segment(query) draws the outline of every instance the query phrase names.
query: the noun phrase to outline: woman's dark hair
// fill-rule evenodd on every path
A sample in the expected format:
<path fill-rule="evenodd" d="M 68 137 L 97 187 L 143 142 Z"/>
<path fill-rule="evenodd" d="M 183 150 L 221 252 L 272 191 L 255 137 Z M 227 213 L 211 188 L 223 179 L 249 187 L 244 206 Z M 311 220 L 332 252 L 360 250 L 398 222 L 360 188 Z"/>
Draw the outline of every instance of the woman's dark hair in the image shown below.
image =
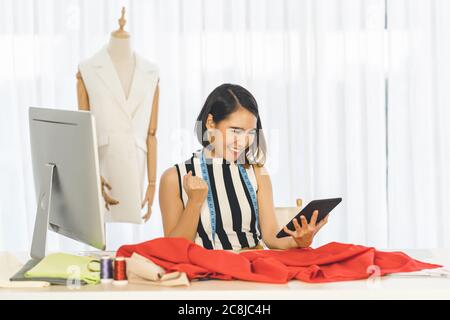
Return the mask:
<path fill-rule="evenodd" d="M 241 86 L 232 84 L 222 84 L 212 91 L 207 98 L 202 109 L 197 118 L 195 129 L 198 141 L 205 147 L 209 146 L 211 142 L 204 138 L 207 131 L 206 122 L 210 113 L 212 115 L 214 122 L 218 123 L 226 118 L 240 107 L 244 108 L 253 114 L 257 119 L 257 131 L 256 138 L 252 144 L 245 149 L 245 165 L 255 164 L 259 166 L 264 165 L 266 157 L 266 143 L 262 128 L 257 102 L 251 93 L 246 89 Z"/>

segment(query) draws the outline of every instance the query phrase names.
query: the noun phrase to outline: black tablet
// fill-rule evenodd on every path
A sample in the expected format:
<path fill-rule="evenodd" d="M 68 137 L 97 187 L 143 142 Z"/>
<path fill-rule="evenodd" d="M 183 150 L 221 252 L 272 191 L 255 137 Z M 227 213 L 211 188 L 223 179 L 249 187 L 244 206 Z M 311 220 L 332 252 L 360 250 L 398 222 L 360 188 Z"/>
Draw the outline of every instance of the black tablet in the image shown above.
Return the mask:
<path fill-rule="evenodd" d="M 328 215 L 342 200 L 342 198 L 330 198 L 332 199 L 327 199 L 313 200 L 305 207 L 286 225 L 288 229 L 294 231 L 295 229 L 293 222 L 294 218 L 296 218 L 301 226 L 300 216 L 304 215 L 308 222 L 309 223 L 311 219 L 312 215 L 315 210 L 318 210 L 319 214 L 318 213 L 317 224 Z M 277 234 L 277 238 L 281 238 L 289 236 L 283 229 Z"/>

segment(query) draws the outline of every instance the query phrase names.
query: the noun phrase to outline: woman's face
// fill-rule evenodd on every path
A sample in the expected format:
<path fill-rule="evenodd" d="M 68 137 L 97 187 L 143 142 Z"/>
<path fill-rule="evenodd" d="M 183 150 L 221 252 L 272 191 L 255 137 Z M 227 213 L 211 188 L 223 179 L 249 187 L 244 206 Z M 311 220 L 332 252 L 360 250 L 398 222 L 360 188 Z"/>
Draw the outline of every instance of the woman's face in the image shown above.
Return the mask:
<path fill-rule="evenodd" d="M 214 122 L 211 114 L 209 114 L 206 124 L 207 129 L 209 130 L 215 157 L 221 157 L 232 163 L 242 156 L 246 156 L 243 153 L 248 146 L 251 145 L 256 137 L 257 131 L 257 120 L 256 116 L 246 109 L 240 106 L 225 119 L 218 122 L 219 123 Z"/>

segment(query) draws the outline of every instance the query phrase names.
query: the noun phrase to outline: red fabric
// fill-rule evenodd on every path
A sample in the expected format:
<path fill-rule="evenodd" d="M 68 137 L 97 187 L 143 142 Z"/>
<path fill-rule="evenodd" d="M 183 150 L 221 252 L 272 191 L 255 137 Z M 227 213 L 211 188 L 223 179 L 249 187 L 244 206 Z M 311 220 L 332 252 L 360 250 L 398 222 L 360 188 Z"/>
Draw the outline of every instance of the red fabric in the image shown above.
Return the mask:
<path fill-rule="evenodd" d="M 129 257 L 135 252 L 151 260 L 162 267 L 168 272 L 177 271 L 184 271 L 190 279 L 209 278 L 228 280 L 234 279 L 259 282 L 276 283 L 284 283 L 293 279 L 314 283 L 355 280 L 368 278 L 375 269 L 380 276 L 390 273 L 417 271 L 424 269 L 436 268 L 442 266 L 418 261 L 401 252 L 383 252 L 371 247 L 333 242 L 315 249 L 309 248 L 301 248 L 286 250 L 271 250 L 245 251 L 238 254 L 224 250 L 208 250 L 185 239 L 179 238 L 160 238 L 133 245 L 125 245 L 119 248 L 117 256 Z"/>

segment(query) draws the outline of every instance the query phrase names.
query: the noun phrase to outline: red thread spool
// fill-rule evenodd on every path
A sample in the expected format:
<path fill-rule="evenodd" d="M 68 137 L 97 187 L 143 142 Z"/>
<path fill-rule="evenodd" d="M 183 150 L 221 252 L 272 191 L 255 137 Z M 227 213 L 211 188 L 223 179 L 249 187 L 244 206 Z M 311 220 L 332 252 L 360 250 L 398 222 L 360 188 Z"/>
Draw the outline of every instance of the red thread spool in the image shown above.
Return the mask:
<path fill-rule="evenodd" d="M 126 273 L 126 262 L 124 257 L 116 257 L 115 261 L 114 262 L 114 280 L 113 284 L 118 285 L 123 285 L 128 283 Z"/>

